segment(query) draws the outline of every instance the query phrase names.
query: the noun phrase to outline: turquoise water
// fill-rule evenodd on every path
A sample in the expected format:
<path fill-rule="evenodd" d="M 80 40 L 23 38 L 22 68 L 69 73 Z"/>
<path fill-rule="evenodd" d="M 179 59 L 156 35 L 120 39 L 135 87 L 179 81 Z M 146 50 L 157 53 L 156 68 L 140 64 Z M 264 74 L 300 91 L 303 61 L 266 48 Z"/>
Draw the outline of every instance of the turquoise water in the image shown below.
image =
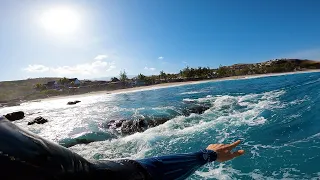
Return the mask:
<path fill-rule="evenodd" d="M 77 145 L 70 148 L 85 157 L 92 159 L 115 158 L 139 158 L 176 153 L 181 153 L 197 151 L 211 143 L 229 143 L 238 139 L 244 140 L 240 147 L 246 151 L 245 155 L 230 162 L 209 164 L 198 170 L 190 179 L 293 179 L 308 179 L 320 177 L 320 125 L 320 73 L 305 73 L 300 74 L 215 82 L 197 84 L 111 95 L 109 94 L 78 98 L 82 102 L 74 106 L 67 106 L 66 102 L 73 99 L 64 99 L 30 103 L 17 107 L 9 107 L 0 109 L 0 115 L 18 110 L 24 110 L 27 114 L 26 119 L 15 123 L 44 137 L 59 143 L 71 141 L 78 138 L 88 138 L 97 141 L 86 145 Z M 142 118 L 140 117 L 166 117 L 171 120 L 161 125 L 133 135 L 123 136 L 116 132 L 105 128 L 105 124 L 110 120 Z M 188 117 L 180 115 L 184 108 L 194 104 L 211 106 L 202 114 L 192 114 Z M 26 126 L 26 122 L 38 116 L 43 116 L 50 121 L 46 124 L 42 125 Z"/>

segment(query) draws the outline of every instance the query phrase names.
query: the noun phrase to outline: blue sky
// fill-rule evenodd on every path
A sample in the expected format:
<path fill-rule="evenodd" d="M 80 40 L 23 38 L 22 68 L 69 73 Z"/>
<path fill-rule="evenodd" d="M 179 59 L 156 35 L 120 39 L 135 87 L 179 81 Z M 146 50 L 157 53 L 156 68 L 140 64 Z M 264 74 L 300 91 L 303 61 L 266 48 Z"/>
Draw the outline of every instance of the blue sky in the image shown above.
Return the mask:
<path fill-rule="evenodd" d="M 10 80 L 40 77 L 76 77 L 83 79 L 117 76 L 121 70 L 125 69 L 128 74 L 134 75 L 139 73 L 148 74 L 157 74 L 162 70 L 171 73 L 176 72 L 188 65 L 193 67 L 202 66 L 217 67 L 221 64 L 226 65 L 237 63 L 247 63 L 264 61 L 276 58 L 295 58 L 320 59 L 320 10 L 320 1 L 314 0 L 270 0 L 266 1 L 248 0 L 204 0 L 200 1 L 194 0 L 97 0 L 56 1 L 36 0 L 1 0 L 0 5 L 0 80 Z M 72 12 L 75 18 L 68 19 L 68 13 L 57 22 L 47 17 L 48 12 L 61 12 L 53 10 L 62 8 Z M 58 30 L 72 32 L 57 33 Z"/>

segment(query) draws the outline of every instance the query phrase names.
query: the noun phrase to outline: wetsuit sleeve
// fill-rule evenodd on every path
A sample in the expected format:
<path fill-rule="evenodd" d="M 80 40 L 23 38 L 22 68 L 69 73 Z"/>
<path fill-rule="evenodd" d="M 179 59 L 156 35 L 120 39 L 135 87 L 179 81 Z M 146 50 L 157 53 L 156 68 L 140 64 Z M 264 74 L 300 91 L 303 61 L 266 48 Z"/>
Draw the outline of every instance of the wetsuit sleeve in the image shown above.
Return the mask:
<path fill-rule="evenodd" d="M 34 134 L 20 128 L 3 117 L 0 117 L 0 160 L 1 176 L 4 179 L 67 179 L 71 177 L 88 177 L 92 169 L 92 164 L 77 154 L 59 145 L 44 139 Z"/>
<path fill-rule="evenodd" d="M 3 117 L 0 117 L 0 158 L 1 180 L 27 179 L 40 180 L 62 180 L 78 179 L 76 180 L 89 179 L 95 180 L 114 179 L 134 180 L 165 179 L 184 179 L 194 172 L 195 170 L 203 165 L 216 159 L 216 152 L 204 150 L 199 152 L 188 154 L 181 154 L 137 160 L 113 160 L 111 161 L 105 160 L 90 162 L 70 150 L 50 141 L 44 139 L 34 134 L 20 128 L 7 120 Z"/>
<path fill-rule="evenodd" d="M 149 173 L 137 162 L 133 160 L 118 160 L 110 161 L 106 160 L 96 161 L 88 161 L 72 151 L 57 144 L 44 139 L 34 134 L 20 128 L 3 117 L 0 116 L 0 174 L 1 180 L 29 179 L 36 180 L 68 180 L 72 179 L 81 180 L 101 180 L 112 179 L 135 180 L 146 180 L 150 179 Z"/>
<path fill-rule="evenodd" d="M 209 150 L 205 149 L 195 153 L 183 154 L 177 154 L 173 155 L 150 158 L 137 160 L 143 167 L 147 169 L 152 178 L 156 180 L 169 179 L 184 179 L 192 174 L 199 168 L 205 164 L 216 160 L 217 156 L 216 152 Z"/>

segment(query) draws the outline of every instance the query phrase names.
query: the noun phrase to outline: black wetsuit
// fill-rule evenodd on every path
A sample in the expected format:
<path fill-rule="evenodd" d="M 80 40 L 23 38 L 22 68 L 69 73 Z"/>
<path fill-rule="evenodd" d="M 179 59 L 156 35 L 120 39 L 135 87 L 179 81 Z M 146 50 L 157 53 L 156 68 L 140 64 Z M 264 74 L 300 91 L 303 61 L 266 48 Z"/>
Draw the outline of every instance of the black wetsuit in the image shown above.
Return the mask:
<path fill-rule="evenodd" d="M 20 128 L 10 122 L 3 117 L 0 117 L 0 180 L 26 179 L 31 180 L 50 179 L 69 179 L 97 179 L 105 180 L 109 179 L 126 180 L 169 179 L 184 179 L 196 171 L 200 167 L 208 162 L 215 161 L 217 156 L 214 151 L 204 150 L 195 153 L 185 154 L 179 154 L 136 160 L 130 160 L 126 159 L 118 160 L 109 160 L 89 161 L 74 153 L 66 148 L 44 139 L 34 134 Z"/>

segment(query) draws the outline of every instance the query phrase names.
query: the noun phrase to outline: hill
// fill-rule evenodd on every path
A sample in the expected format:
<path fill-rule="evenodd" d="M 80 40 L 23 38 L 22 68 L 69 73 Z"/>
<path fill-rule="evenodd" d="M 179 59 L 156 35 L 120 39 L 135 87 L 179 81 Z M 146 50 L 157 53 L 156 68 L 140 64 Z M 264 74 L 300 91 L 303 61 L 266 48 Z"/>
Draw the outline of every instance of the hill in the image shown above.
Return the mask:
<path fill-rule="evenodd" d="M 166 74 L 165 72 L 161 71 L 159 75 L 145 76 L 140 73 L 137 77 L 130 79 L 128 76 L 126 81 L 122 82 L 98 81 L 91 81 L 87 80 L 82 82 L 81 85 L 76 86 L 63 84 L 58 86 L 58 88 L 48 88 L 44 86 L 39 89 L 35 88 L 36 84 L 45 84 L 50 81 L 55 81 L 59 82 L 60 78 L 56 77 L 41 78 L 13 81 L 8 81 L 0 82 L 0 105 L 15 105 L 21 103 L 21 101 L 25 101 L 44 98 L 52 96 L 75 94 L 81 94 L 94 91 L 109 90 L 134 87 L 135 86 L 141 86 L 172 82 L 191 81 L 209 79 L 221 78 L 225 77 L 258 74 L 279 73 L 300 71 L 304 71 L 312 69 L 320 69 L 320 62 L 312 60 L 292 59 L 275 59 L 264 62 L 249 64 L 236 64 L 229 66 L 221 66 L 215 70 L 208 67 L 191 68 L 187 67 L 183 69 L 177 74 Z"/>
<path fill-rule="evenodd" d="M 49 77 L 47 78 L 39 78 L 22 80 L 12 81 L 6 81 L 0 82 L 0 103 L 3 103 L 9 101 L 16 101 L 25 99 L 25 96 L 31 94 L 35 93 L 35 89 L 34 88 L 35 84 L 39 83 L 44 84 L 50 81 L 55 81 L 61 78 L 53 78 Z"/>

